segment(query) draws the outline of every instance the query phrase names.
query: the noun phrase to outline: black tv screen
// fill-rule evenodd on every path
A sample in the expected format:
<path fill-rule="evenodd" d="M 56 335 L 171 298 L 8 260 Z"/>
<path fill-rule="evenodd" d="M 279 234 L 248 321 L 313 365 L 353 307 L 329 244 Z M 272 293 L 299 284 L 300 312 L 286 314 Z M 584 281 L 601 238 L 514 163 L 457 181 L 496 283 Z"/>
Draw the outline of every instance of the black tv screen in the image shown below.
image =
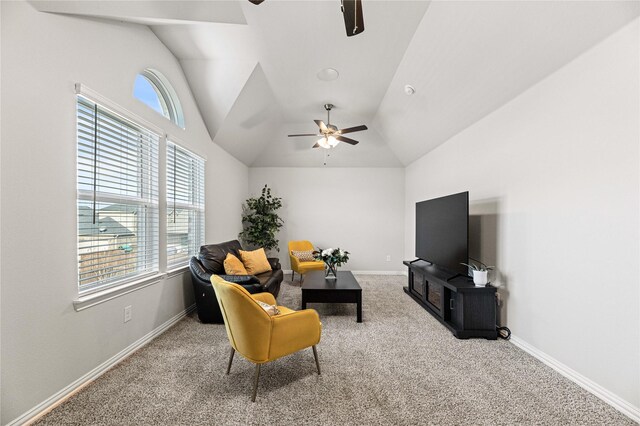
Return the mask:
<path fill-rule="evenodd" d="M 467 275 L 467 268 L 461 262 L 468 263 L 468 225 L 469 197 L 468 192 L 459 193 L 416 203 L 416 257 L 434 264 L 439 267 L 444 268 L 452 272 Z"/>

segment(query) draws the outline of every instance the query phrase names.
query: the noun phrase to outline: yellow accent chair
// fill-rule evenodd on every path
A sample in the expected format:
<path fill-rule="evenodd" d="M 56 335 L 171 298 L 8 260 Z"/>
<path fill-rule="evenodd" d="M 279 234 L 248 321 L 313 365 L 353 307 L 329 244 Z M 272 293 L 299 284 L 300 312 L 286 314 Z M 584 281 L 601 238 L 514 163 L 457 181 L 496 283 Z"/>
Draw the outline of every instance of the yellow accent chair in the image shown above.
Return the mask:
<path fill-rule="evenodd" d="M 318 375 L 321 375 L 316 346 L 320 342 L 321 333 L 321 325 L 318 314 L 315 310 L 311 309 L 296 311 L 278 305 L 279 314 L 271 316 L 261 307 L 258 301 L 271 305 L 275 305 L 276 301 L 273 295 L 267 292 L 254 294 L 250 294 L 241 286 L 226 281 L 216 275 L 211 275 L 211 281 L 221 310 L 229 341 L 231 345 L 231 351 L 226 374 L 229 374 L 235 352 L 237 351 L 248 360 L 256 365 L 252 401 L 254 403 L 256 397 L 261 365 L 312 346 Z"/>
<path fill-rule="evenodd" d="M 293 256 L 292 251 L 303 251 L 316 250 L 310 241 L 304 240 L 298 241 L 289 241 L 288 246 L 290 260 L 292 271 L 292 282 L 296 271 L 301 276 L 300 280 L 303 282 L 305 273 L 313 270 L 325 270 L 324 261 L 301 261 L 295 256 Z"/>

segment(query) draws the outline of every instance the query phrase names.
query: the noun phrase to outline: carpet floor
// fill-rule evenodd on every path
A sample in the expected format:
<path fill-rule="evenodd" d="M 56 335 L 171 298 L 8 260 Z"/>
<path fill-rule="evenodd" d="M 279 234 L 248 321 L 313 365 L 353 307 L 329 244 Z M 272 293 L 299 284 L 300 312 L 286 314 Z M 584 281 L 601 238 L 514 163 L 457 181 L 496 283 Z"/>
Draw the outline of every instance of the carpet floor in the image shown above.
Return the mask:
<path fill-rule="evenodd" d="M 223 325 L 204 325 L 192 314 L 39 420 L 37 425 L 287 425 L 292 424 L 335 425 L 516 425 L 631 425 L 636 424 L 597 398 L 508 342 L 479 339 L 459 340 L 402 291 L 406 277 L 359 275 L 358 279 L 363 289 L 363 323 L 356 323 L 355 305 L 309 304 L 319 312 L 323 326 L 322 339 L 317 348 L 323 375 L 317 376 L 311 348 L 262 366 L 256 403 L 250 401 L 255 366 L 236 354 L 230 375 L 225 375 L 230 346 Z M 302 300 L 299 284 L 284 280 L 278 304 L 298 309 Z"/>

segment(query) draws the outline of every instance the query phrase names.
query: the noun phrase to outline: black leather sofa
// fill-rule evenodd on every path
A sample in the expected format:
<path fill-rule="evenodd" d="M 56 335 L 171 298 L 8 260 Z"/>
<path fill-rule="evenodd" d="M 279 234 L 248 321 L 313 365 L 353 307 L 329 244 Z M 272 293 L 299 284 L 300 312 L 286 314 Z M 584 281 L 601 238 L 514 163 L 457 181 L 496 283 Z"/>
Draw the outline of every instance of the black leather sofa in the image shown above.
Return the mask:
<path fill-rule="evenodd" d="M 227 254 L 231 253 L 240 259 L 239 250 L 243 249 L 238 240 L 234 240 L 221 243 L 201 246 L 198 256 L 192 257 L 189 264 L 191 273 L 198 316 L 202 323 L 224 323 L 210 278 L 212 274 L 220 275 L 223 279 L 241 285 L 250 293 L 269 292 L 277 297 L 284 276 L 278 258 L 268 258 L 272 270 L 258 275 L 226 275 L 223 264 Z"/>

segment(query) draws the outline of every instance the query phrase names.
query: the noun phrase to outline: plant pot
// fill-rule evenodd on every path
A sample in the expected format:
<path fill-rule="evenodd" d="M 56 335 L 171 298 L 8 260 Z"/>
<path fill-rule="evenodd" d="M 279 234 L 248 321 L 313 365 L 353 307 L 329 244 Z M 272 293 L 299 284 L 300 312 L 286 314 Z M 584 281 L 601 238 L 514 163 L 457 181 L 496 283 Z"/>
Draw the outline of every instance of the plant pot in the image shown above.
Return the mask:
<path fill-rule="evenodd" d="M 488 282 L 488 271 L 480 271 L 474 270 L 473 273 L 473 280 L 475 285 L 478 286 L 485 286 Z"/>

